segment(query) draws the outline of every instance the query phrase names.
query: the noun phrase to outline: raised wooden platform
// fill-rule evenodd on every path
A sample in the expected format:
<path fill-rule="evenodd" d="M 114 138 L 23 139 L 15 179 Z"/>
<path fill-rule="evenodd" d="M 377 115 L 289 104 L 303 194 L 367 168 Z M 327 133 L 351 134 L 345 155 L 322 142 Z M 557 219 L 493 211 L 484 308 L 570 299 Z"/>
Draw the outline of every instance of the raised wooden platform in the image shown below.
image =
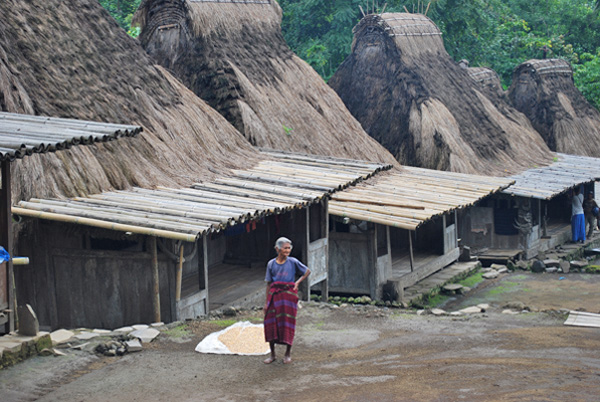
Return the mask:
<path fill-rule="evenodd" d="M 253 263 L 250 268 L 246 266 L 223 264 L 216 265 L 209 268 L 208 277 L 209 301 L 209 307 L 210 311 L 230 305 L 235 302 L 257 294 L 261 292 L 264 294 L 266 287 L 264 280 L 266 271 L 266 264 L 258 263 Z"/>
<path fill-rule="evenodd" d="M 524 250 L 516 249 L 489 249 L 481 253 L 476 255 L 476 256 L 483 266 L 488 266 L 494 263 L 501 264 L 506 264 L 510 260 L 514 261 L 520 259 L 520 258 Z"/>

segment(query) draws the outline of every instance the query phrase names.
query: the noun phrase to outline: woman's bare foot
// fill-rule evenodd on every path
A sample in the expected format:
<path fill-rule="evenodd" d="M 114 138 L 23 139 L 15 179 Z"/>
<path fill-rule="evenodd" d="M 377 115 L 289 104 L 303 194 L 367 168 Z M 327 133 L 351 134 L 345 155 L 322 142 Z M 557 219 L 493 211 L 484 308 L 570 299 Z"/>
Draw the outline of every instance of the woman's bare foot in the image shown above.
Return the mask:
<path fill-rule="evenodd" d="M 283 360 L 284 365 L 285 364 L 288 364 L 292 363 L 292 360 L 290 356 L 285 356 Z"/>
<path fill-rule="evenodd" d="M 269 364 L 275 361 L 276 360 L 274 356 L 272 356 L 264 360 L 264 364 Z"/>

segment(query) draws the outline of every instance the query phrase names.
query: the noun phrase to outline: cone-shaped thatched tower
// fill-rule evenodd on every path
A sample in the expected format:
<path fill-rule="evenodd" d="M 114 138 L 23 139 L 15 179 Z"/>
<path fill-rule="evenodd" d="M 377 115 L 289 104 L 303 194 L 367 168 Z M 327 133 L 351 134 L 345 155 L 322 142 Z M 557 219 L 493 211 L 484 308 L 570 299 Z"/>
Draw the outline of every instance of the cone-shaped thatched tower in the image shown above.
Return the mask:
<path fill-rule="evenodd" d="M 511 86 L 508 91 L 510 100 L 514 106 L 528 117 L 535 128 L 543 137 L 550 149 L 559 152 L 588 156 L 600 157 L 600 112 L 591 105 L 587 101 L 574 84 L 572 70 L 569 63 L 560 59 L 546 59 L 542 60 L 530 60 L 519 65 L 514 72 Z"/>
<path fill-rule="evenodd" d="M 453 61 L 444 49 L 440 31 L 430 19 L 420 14 L 396 13 L 366 15 L 355 28 L 352 52 L 329 82 L 366 131 L 386 147 L 403 164 L 459 172 L 504 175 L 547 162 L 551 159 L 551 153 L 543 140 L 523 115 L 501 100 L 492 100 L 484 95 L 465 69 Z"/>
<path fill-rule="evenodd" d="M 142 29 L 140 40 L 150 55 L 224 116 L 254 145 L 270 148 L 395 163 L 394 158 L 379 144 L 367 135 L 336 94 L 309 65 L 296 56 L 288 47 L 281 33 L 281 9 L 275 0 L 259 0 L 248 2 L 229 0 L 144 0 L 136 14 L 136 21 Z"/>
<path fill-rule="evenodd" d="M 55 154 L 35 155 L 13 164 L 13 201 L 37 197 L 76 196 L 135 185 L 145 187 L 186 185 L 232 168 L 245 167 L 256 162 L 256 153 L 240 133 L 220 115 L 160 67 L 156 67 L 137 41 L 129 37 L 95 0 L 48 0 L 37 2 L 18 0 L 3 0 L 0 5 L 0 109 L 4 111 L 138 125 L 144 126 L 144 133 L 137 138 L 110 143 L 81 147 Z"/>

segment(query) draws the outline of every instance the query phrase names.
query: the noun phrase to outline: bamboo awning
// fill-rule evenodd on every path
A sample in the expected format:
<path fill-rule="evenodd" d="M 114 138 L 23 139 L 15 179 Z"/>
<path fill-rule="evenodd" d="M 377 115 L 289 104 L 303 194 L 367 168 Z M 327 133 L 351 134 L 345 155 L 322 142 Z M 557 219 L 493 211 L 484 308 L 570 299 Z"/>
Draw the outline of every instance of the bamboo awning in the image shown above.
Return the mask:
<path fill-rule="evenodd" d="M 559 153 L 555 162 L 548 166 L 526 170 L 520 174 L 509 177 L 515 181 L 515 184 L 504 190 L 503 193 L 518 196 L 545 200 L 549 200 L 560 194 L 565 192 L 572 188 L 584 183 L 600 180 L 600 158 L 562 154 Z"/>
<path fill-rule="evenodd" d="M 142 131 L 142 127 L 137 126 L 113 124 L 78 120 L 0 112 L 0 161 L 7 160 L 11 161 L 37 153 L 53 152 L 70 148 L 77 145 L 87 145 L 97 142 L 103 142 L 115 140 L 122 137 L 136 136 Z"/>
<path fill-rule="evenodd" d="M 403 167 L 402 170 L 395 170 L 379 175 L 373 179 L 333 195 L 329 205 L 329 211 L 331 215 L 372 222 L 410 230 L 414 230 L 427 221 L 437 216 L 468 206 L 489 195 L 507 188 L 514 180 L 507 178 L 498 178 L 410 167 Z"/>
<path fill-rule="evenodd" d="M 224 176 L 213 181 L 194 184 L 191 188 L 166 188 L 148 189 L 136 188 L 126 191 L 116 191 L 69 199 L 33 199 L 21 202 L 12 208 L 12 213 L 16 215 L 85 225 L 192 242 L 202 235 L 223 230 L 230 226 L 262 218 L 268 215 L 279 214 L 317 202 L 333 193 L 367 178 L 384 169 L 390 169 L 390 165 L 264 150 L 265 159 L 251 169 L 233 171 L 232 176 Z"/>

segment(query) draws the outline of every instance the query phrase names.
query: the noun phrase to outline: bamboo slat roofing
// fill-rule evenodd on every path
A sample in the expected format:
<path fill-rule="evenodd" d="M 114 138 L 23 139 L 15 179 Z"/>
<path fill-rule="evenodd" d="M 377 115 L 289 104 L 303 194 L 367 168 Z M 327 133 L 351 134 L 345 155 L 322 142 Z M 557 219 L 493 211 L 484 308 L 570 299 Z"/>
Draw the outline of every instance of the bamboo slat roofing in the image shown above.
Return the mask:
<path fill-rule="evenodd" d="M 539 168 L 531 169 L 510 177 L 511 179 L 515 180 L 515 184 L 503 191 L 503 193 L 518 196 L 545 200 L 549 200 L 558 195 L 574 187 L 583 183 L 600 180 L 600 158 L 562 154 L 559 153 L 557 161 L 548 166 Z"/>
<path fill-rule="evenodd" d="M 142 131 L 142 127 L 127 125 L 122 125 L 78 120 L 0 112 L 0 160 L 7 160 L 12 161 L 36 153 L 54 152 L 78 145 L 87 145 L 97 142 L 105 142 L 115 140 L 122 137 L 136 136 Z"/>
<path fill-rule="evenodd" d="M 332 193 L 347 187 L 391 166 L 373 163 L 264 150 L 263 154 L 267 158 L 251 169 L 234 171 L 232 176 L 222 177 L 210 182 L 196 183 L 190 188 L 169 188 L 161 187 L 152 190 L 137 188 L 63 200 L 32 199 L 28 201 L 22 201 L 12 209 L 13 214 L 51 220 L 67 222 L 193 242 L 201 235 L 220 231 L 230 226 L 303 207 L 318 201 Z"/>
<path fill-rule="evenodd" d="M 427 221 L 437 216 L 468 206 L 489 195 L 507 188 L 514 181 L 507 178 L 498 178 L 411 167 L 403 167 L 401 171 L 395 170 L 380 175 L 374 179 L 333 195 L 329 205 L 329 213 L 333 215 L 372 222 L 410 230 L 414 230 Z"/>

